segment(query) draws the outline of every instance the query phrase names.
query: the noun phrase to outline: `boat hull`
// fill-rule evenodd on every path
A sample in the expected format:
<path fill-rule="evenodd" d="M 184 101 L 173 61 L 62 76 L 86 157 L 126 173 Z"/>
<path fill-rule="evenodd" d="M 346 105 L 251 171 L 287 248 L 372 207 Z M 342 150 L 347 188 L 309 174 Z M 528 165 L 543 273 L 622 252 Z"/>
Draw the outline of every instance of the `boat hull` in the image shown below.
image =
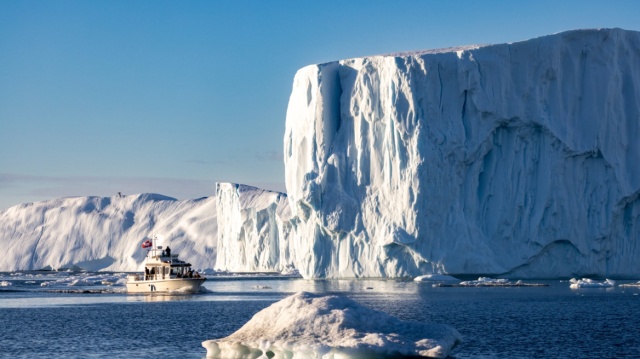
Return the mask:
<path fill-rule="evenodd" d="M 156 293 L 154 292 L 163 293 L 171 292 L 188 293 L 195 293 L 199 292 L 201 285 L 207 279 L 203 278 L 176 278 L 174 279 L 144 280 L 143 281 L 129 280 L 126 284 L 128 294 L 129 293 Z"/>

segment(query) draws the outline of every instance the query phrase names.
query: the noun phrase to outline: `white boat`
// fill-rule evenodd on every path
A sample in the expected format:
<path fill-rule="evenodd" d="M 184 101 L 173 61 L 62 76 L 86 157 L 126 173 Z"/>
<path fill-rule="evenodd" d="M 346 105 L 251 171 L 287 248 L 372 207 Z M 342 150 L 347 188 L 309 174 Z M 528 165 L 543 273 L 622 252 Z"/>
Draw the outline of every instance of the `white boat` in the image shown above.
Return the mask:
<path fill-rule="evenodd" d="M 128 293 L 176 292 L 185 293 L 195 293 L 199 291 L 202 284 L 206 279 L 196 272 L 191 269 L 191 264 L 178 259 L 178 255 L 171 253 L 169 247 L 163 250 L 162 246 L 154 246 L 151 241 L 146 241 L 143 245 L 143 249 L 147 244 L 152 248 L 148 250 L 145 262 L 145 270 L 144 274 L 131 274 L 127 276 L 127 281 L 126 285 Z"/>

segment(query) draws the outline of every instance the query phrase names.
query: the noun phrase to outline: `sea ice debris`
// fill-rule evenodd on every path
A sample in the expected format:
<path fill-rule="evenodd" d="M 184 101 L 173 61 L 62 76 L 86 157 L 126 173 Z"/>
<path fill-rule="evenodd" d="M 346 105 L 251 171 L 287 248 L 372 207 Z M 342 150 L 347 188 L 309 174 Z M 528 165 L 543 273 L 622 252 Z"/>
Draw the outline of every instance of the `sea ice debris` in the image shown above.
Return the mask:
<path fill-rule="evenodd" d="M 491 278 L 487 277 L 480 277 L 476 280 L 464 281 L 457 283 L 442 283 L 442 282 L 433 284 L 434 287 L 539 287 L 548 286 L 547 284 L 539 283 L 527 283 L 520 280 L 514 282 L 504 278 L 498 279 Z"/>

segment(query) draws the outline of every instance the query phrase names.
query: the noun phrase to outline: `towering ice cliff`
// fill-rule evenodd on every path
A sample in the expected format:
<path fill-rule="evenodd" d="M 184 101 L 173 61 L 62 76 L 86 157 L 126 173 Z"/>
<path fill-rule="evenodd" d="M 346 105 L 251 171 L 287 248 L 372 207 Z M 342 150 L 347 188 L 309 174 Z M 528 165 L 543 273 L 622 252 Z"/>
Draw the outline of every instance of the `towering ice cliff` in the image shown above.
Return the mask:
<path fill-rule="evenodd" d="M 229 183 L 217 183 L 216 192 L 218 227 L 218 244 L 216 269 L 236 272 L 253 271 L 282 271 L 292 267 L 288 238 L 291 231 L 290 212 L 286 194 L 264 190 L 249 186 Z"/>
<path fill-rule="evenodd" d="M 165 196 L 149 194 L 118 197 L 85 197 L 69 198 L 19 205 L 0 212 L 0 243 L 2 250 L 0 257 L 0 271 L 71 268 L 75 266 L 89 270 L 134 271 L 140 270 L 146 253 L 141 247 L 141 243 L 152 235 L 157 233 L 158 245 L 169 245 L 173 252 L 200 269 L 214 268 L 217 241 L 215 197 L 180 201 Z"/>
<path fill-rule="evenodd" d="M 511 44 L 458 48 L 346 60 L 303 68 L 296 74 L 287 114 L 284 144 L 287 191 L 294 223 L 288 240 L 295 265 L 306 277 L 402 276 L 441 272 L 452 274 L 498 274 L 514 277 L 546 277 L 592 275 L 628 277 L 640 274 L 640 33 L 617 29 L 572 31 Z"/>

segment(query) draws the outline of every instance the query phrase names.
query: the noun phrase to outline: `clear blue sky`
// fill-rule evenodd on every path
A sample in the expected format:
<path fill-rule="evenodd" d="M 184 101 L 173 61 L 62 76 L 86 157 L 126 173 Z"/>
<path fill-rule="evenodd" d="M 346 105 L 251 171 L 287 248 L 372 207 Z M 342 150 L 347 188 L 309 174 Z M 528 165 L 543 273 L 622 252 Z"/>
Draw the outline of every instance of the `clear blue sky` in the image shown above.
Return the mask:
<path fill-rule="evenodd" d="M 617 27 L 640 31 L 640 1 L 228 1 L 34 1 L 0 1 L 0 210 L 21 203 L 70 196 L 111 196 L 119 191 L 125 194 L 155 192 L 182 199 L 215 195 L 215 182 L 226 181 L 285 191 L 282 152 L 286 110 L 295 71 L 309 64 L 384 53 L 477 44 L 513 42 L 576 28 Z"/>

